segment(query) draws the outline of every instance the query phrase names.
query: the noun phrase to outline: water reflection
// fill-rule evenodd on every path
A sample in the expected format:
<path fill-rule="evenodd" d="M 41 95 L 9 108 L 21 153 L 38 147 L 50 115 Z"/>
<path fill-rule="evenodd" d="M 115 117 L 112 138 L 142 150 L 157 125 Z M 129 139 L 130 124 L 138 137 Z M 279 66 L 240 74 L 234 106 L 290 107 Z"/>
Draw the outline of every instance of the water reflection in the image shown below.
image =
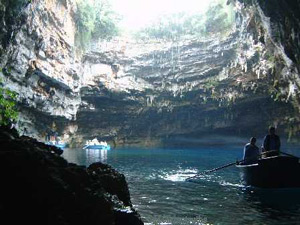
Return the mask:
<path fill-rule="evenodd" d="M 92 163 L 99 161 L 109 164 L 125 175 L 129 186 L 133 204 L 138 210 L 147 224 L 162 224 L 167 222 L 175 225 L 198 224 L 205 221 L 215 224 L 270 224 L 274 225 L 291 224 L 299 224 L 300 218 L 300 190 L 283 190 L 245 189 L 240 186 L 239 170 L 233 167 L 199 177 L 198 182 L 185 182 L 184 180 L 202 171 L 228 163 L 228 161 L 241 153 L 239 148 L 222 149 L 218 148 L 208 149 L 179 149 L 115 149 L 111 151 L 96 150 L 68 149 L 64 151 L 63 156 L 70 162 L 88 166 Z"/>
<path fill-rule="evenodd" d="M 275 207 L 284 208 L 291 208 L 295 207 L 299 208 L 300 206 L 300 189 L 298 188 L 275 189 L 269 189 L 251 188 L 247 188 L 243 190 L 245 194 L 244 193 L 245 198 L 249 201 L 258 201 L 262 203 L 264 205 Z"/>
<path fill-rule="evenodd" d="M 251 188 L 247 188 L 243 190 L 243 195 L 249 206 L 257 210 L 262 216 L 266 218 L 270 221 L 279 222 L 285 221 L 294 217 L 298 217 L 300 212 L 300 189 L 265 189 Z"/>
<path fill-rule="evenodd" d="M 88 149 L 84 150 L 86 151 L 86 158 L 87 158 L 89 162 L 95 162 L 99 161 L 103 163 L 107 163 L 107 150 Z"/>

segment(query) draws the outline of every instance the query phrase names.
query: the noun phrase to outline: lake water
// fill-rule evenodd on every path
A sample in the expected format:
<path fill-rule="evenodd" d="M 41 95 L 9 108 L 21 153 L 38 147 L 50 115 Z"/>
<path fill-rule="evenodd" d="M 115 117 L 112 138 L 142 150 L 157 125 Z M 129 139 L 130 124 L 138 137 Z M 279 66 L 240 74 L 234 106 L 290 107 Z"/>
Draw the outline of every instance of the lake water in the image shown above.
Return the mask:
<path fill-rule="evenodd" d="M 247 189 L 240 184 L 239 172 L 234 166 L 201 176 L 196 182 L 187 182 L 185 179 L 203 171 L 233 162 L 242 157 L 242 147 L 228 146 L 210 146 L 188 149 L 181 148 L 169 149 L 145 149 L 133 148 L 113 149 L 108 151 L 73 149 L 65 149 L 63 156 L 67 161 L 87 166 L 94 162 L 100 161 L 111 165 L 126 176 L 129 186 L 133 205 L 138 211 L 146 224 L 182 225 L 197 224 L 300 224 L 300 190 L 269 190 Z M 298 154 L 291 149 L 287 152 Z"/>

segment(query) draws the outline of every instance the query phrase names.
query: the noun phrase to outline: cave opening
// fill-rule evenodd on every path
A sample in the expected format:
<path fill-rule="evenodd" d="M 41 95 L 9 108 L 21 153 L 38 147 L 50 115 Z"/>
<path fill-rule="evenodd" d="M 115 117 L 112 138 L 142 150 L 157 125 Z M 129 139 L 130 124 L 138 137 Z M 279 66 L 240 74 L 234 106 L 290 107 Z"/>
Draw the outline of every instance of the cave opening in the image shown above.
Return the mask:
<path fill-rule="evenodd" d="M 86 61 L 90 61 L 89 70 L 85 75 L 91 81 L 97 80 L 101 85 L 102 90 L 87 94 L 87 88 L 83 92 L 83 98 L 92 110 L 93 118 L 98 121 L 97 112 L 109 107 L 104 102 L 105 96 L 112 104 L 129 105 L 125 111 L 134 108 L 143 114 L 125 113 L 125 117 L 121 117 L 121 129 L 119 117 L 107 124 L 106 120 L 110 120 L 109 114 L 101 114 L 99 121 L 105 128 L 118 127 L 117 133 L 124 133 L 118 142 L 139 142 L 146 139 L 151 143 L 157 143 L 156 139 L 169 139 L 178 135 L 197 136 L 217 130 L 221 133 L 231 132 L 239 135 L 245 133 L 249 127 L 244 129 L 244 118 L 240 119 L 241 110 L 247 110 L 247 105 L 261 104 L 265 101 L 246 101 L 247 97 L 264 92 L 264 87 L 257 85 L 257 80 L 270 79 L 266 74 L 274 66 L 270 61 L 272 50 L 268 51 L 258 39 L 265 39 L 264 34 L 257 31 L 250 33 L 251 29 L 259 25 L 253 12 L 243 4 L 237 1 L 218 0 L 196 1 L 192 0 L 186 1 L 179 0 L 175 1 L 119 1 L 115 0 L 102 7 L 102 14 L 116 23 L 107 25 L 112 29 L 102 29 L 105 24 L 100 28 L 108 34 L 100 39 L 97 35 L 98 30 L 91 32 L 89 46 L 85 45 Z M 78 122 L 86 125 L 85 119 L 88 112 L 78 113 Z M 88 134 L 89 127 L 84 127 L 81 133 Z M 125 94 L 120 91 L 122 85 L 129 93 Z M 266 110 L 269 114 L 274 106 L 272 104 Z M 104 13 L 108 8 L 115 12 L 108 14 Z M 237 101 L 241 101 L 239 109 L 235 109 Z M 246 114 L 250 122 L 255 116 Z M 261 120 L 252 125 L 250 129 L 254 129 Z M 253 115 L 261 108 L 256 106 Z M 108 65 L 114 69 L 104 68 L 104 65 Z M 123 107 L 117 115 L 122 114 Z M 263 127 L 259 126 L 255 132 Z M 268 58 L 267 62 L 261 59 Z M 103 62 L 98 62 L 101 57 Z"/>
<path fill-rule="evenodd" d="M 226 0 L 207 0 L 201 1 L 189 0 L 185 1 L 181 0 L 171 1 L 142 1 L 131 0 L 127 1 L 113 0 L 103 0 L 83 1 L 77 0 L 78 9 L 75 14 L 77 30 L 77 47 L 86 50 L 95 50 L 95 46 L 106 41 L 110 41 L 145 42 L 177 42 L 185 40 L 204 39 L 214 36 L 217 38 L 222 38 L 235 30 L 237 5 Z"/>
<path fill-rule="evenodd" d="M 31 215 L 39 214 L 35 221 L 46 221 L 50 218 L 50 224 L 117 224 L 123 224 L 126 217 L 130 224 L 172 224 L 262 224 L 297 223 L 299 219 L 299 192 L 286 196 L 276 192 L 263 193 L 267 199 L 252 189 L 248 194 L 236 170 L 228 168 L 244 162 L 243 150 L 249 140 L 257 140 L 256 145 L 265 147 L 268 139 L 267 131 L 269 126 L 275 127 L 281 142 L 272 143 L 277 153 L 285 154 L 277 159 L 289 158 L 281 168 L 277 164 L 265 173 L 272 187 L 300 186 L 299 180 L 295 179 L 299 169 L 300 99 L 299 58 L 300 54 L 300 0 L 274 0 L 270 1 L 256 0 L 144 0 L 0 0 L 0 125 L 7 125 L 0 130 L 2 173 L 9 182 L 2 184 L 4 201 L 0 203 L 0 212 L 11 219 L 20 211 L 22 219 L 32 221 Z M 129 188 L 124 177 L 102 162 L 110 165 L 125 173 Z M 186 182 L 195 178 L 199 181 L 200 186 Z M 37 203 L 32 210 L 28 202 Z M 256 163 L 248 166 L 255 169 Z M 18 188 L 25 184 L 26 189 Z M 142 220 L 135 209 L 141 213 Z M 21 211 L 26 204 L 27 210 Z"/>

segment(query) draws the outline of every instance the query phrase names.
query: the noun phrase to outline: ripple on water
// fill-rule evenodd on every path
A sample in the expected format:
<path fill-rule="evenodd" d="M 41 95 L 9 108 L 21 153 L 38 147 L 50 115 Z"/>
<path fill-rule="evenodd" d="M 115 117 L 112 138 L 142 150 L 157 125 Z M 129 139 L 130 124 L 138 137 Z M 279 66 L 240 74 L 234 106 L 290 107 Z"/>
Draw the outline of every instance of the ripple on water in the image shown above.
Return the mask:
<path fill-rule="evenodd" d="M 163 173 L 157 176 L 157 177 L 165 180 L 176 182 L 182 182 L 187 180 L 185 179 L 195 176 L 198 172 L 198 170 L 196 169 L 177 169 L 179 170 L 174 170 L 167 172 L 161 172 Z"/>
<path fill-rule="evenodd" d="M 152 221 L 150 222 L 145 222 L 145 225 L 182 225 L 182 224 L 186 225 L 190 224 L 191 225 L 205 225 L 209 224 L 206 217 L 197 216 L 193 217 L 186 217 L 172 216 L 174 217 L 165 216 L 161 215 L 163 216 L 153 216 L 146 218 Z"/>
<path fill-rule="evenodd" d="M 64 157 L 70 161 L 79 164 L 88 165 L 96 161 L 106 161 L 122 173 L 126 175 L 133 205 L 137 208 L 145 223 L 149 225 L 168 224 L 172 225 L 203 224 L 270 224 L 274 225 L 289 224 L 299 224 L 300 218 L 300 194 L 288 192 L 277 193 L 254 190 L 249 190 L 240 184 L 238 170 L 233 167 L 199 176 L 192 182 L 185 182 L 187 178 L 193 177 L 199 173 L 226 164 L 231 160 L 241 157 L 241 149 L 235 149 L 230 146 L 223 149 L 219 147 L 214 149 L 199 148 L 195 150 L 191 149 L 178 150 L 156 149 L 149 150 L 127 149 L 114 150 L 107 152 L 107 156 L 96 152 L 91 152 L 87 154 L 81 150 L 64 152 Z"/>

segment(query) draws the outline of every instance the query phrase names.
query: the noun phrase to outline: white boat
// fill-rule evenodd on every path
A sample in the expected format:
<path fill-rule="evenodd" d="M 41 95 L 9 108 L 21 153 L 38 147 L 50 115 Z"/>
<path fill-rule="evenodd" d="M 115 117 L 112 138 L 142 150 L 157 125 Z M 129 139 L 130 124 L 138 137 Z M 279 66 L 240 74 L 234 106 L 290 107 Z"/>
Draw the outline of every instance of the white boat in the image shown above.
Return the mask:
<path fill-rule="evenodd" d="M 103 150 L 109 150 L 111 149 L 110 145 L 109 145 L 104 141 L 99 142 L 96 137 L 95 139 L 91 140 L 87 140 L 85 145 L 84 145 L 83 149 L 88 149 Z"/>

